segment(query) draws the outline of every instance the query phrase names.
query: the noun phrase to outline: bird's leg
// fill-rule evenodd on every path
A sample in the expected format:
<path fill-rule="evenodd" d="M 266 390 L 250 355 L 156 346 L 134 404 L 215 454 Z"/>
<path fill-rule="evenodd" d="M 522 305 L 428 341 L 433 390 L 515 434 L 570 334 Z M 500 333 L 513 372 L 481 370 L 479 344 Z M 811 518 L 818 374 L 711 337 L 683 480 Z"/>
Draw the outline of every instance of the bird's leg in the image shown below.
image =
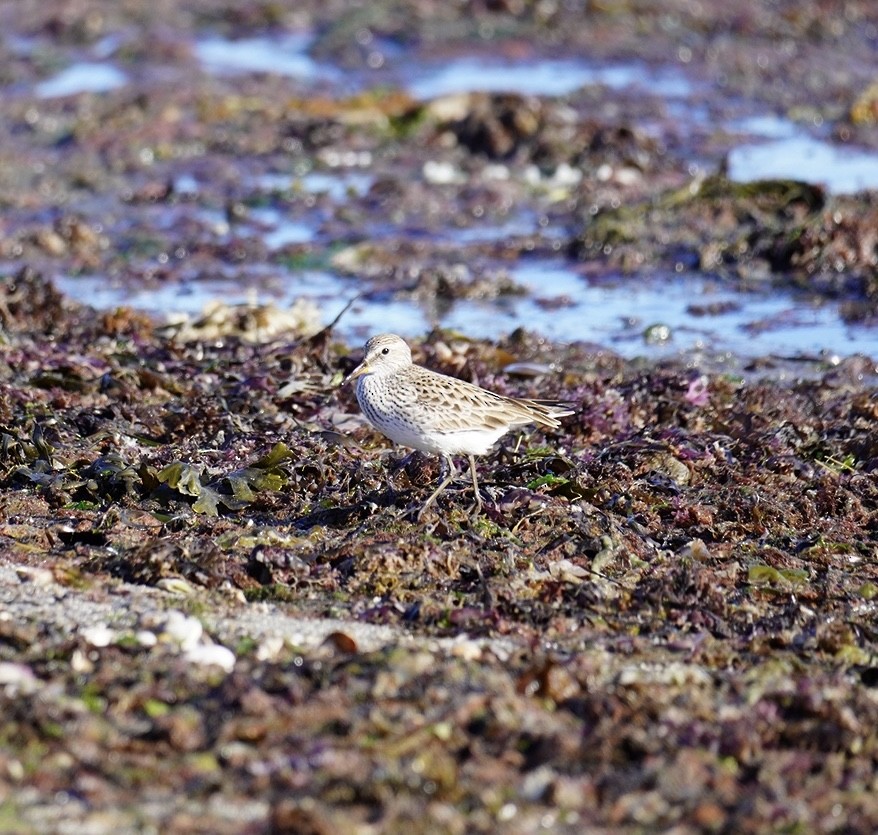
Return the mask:
<path fill-rule="evenodd" d="M 471 514 L 473 510 L 476 515 L 482 512 L 482 503 L 477 478 L 475 456 L 469 455 L 469 460 L 475 499 L 475 507 L 470 509 Z"/>
<path fill-rule="evenodd" d="M 440 475 L 441 480 L 439 485 L 426 501 L 417 514 L 417 519 L 420 520 L 424 513 L 433 503 L 452 481 L 456 475 L 456 470 L 451 457 L 444 453 L 440 455 L 441 466 Z"/>

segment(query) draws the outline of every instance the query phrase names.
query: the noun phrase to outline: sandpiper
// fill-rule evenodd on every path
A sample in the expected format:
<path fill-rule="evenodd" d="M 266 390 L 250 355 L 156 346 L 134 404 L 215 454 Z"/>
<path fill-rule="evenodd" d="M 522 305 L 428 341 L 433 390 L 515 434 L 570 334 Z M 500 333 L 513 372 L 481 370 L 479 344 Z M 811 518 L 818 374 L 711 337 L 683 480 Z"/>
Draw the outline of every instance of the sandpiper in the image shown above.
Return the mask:
<path fill-rule="evenodd" d="M 402 338 L 387 332 L 370 338 L 366 344 L 364 359 L 343 382 L 357 381 L 356 394 L 361 410 L 372 425 L 395 443 L 440 456 L 442 467 L 441 482 L 418 512 L 418 520 L 456 476 L 453 455 L 466 455 L 469 460 L 477 512 L 482 508 L 474 456 L 487 454 L 497 440 L 511 430 L 534 423 L 554 429 L 560 426 L 558 418 L 573 414 L 572 404 L 554 401 L 519 399 L 502 396 L 465 381 L 439 373 L 413 363 L 410 348 Z"/>

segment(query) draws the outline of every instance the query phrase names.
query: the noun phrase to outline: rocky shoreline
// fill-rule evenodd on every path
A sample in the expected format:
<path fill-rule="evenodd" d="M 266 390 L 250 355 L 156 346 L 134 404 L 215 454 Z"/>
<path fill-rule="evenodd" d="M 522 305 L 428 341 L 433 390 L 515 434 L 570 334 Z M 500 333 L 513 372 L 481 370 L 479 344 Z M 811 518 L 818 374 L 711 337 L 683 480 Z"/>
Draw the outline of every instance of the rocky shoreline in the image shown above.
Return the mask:
<path fill-rule="evenodd" d="M 197 68 L 195 43 L 205 30 L 239 38 L 274 30 L 316 32 L 310 56 L 362 77 L 407 49 L 413 63 L 447 60 L 489 42 L 505 56 L 566 52 L 677 63 L 714 86 L 696 101 L 730 119 L 753 101 L 809 124 L 829 124 L 831 140 L 878 148 L 870 63 L 878 19 L 871 3 L 760 4 L 755 2 L 370 4 L 158 3 L 79 1 L 68 4 L 5 4 L 0 135 L 2 213 L 0 307 L 0 831 L 14 832 L 335 833 L 874 831 L 878 825 L 874 761 L 878 755 L 878 357 L 847 343 L 812 355 L 712 356 L 708 351 L 626 358 L 604 346 L 519 327 L 491 340 L 436 327 L 412 341 L 416 361 L 507 395 L 576 402 L 562 428 L 510 436 L 478 465 L 485 511 L 469 517 L 470 486 L 446 490 L 420 524 L 402 512 L 431 493 L 438 462 L 392 449 L 360 416 L 351 389 L 338 385 L 357 360 L 360 338 L 325 322 L 357 293 L 379 300 L 415 299 L 426 308 L 523 293 L 504 266 L 542 254 L 570 258 L 585 274 L 639 277 L 684 265 L 740 288 L 783 288 L 842 305 L 845 320 L 875 327 L 875 192 L 840 195 L 797 181 L 733 184 L 720 170 L 733 136 L 679 119 L 649 93 L 589 85 L 560 97 L 480 93 L 421 102 L 397 88 L 338 91 L 276 74 L 210 75 Z M 99 276 L 126 291 L 296 276 L 316 265 L 351 283 L 332 309 L 220 303 L 200 317 L 170 324 L 131 306 L 93 307 L 60 292 L 60 279 Z M 34 92 L 60 63 L 109 50 L 130 79 L 122 89 L 49 99 Z M 271 180 L 298 170 L 331 171 L 340 163 L 371 175 L 336 198 Z M 436 232 L 519 212 L 537 220 L 532 231 L 451 243 Z M 268 246 L 260 226 L 267 212 L 317 225 L 313 239 Z"/>

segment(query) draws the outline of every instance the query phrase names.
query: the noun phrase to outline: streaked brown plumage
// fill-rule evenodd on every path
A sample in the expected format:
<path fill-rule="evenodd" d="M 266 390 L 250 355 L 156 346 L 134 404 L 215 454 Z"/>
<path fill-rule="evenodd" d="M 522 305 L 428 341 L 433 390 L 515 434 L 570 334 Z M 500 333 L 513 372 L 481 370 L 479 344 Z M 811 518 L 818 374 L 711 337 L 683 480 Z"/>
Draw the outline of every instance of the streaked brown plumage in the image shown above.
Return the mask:
<path fill-rule="evenodd" d="M 481 508 L 474 456 L 488 453 L 496 441 L 512 429 L 535 423 L 551 428 L 560 427 L 558 418 L 573 414 L 570 404 L 560 402 L 509 398 L 456 378 L 435 372 L 413 363 L 409 346 L 396 334 L 381 334 L 368 339 L 363 360 L 345 380 L 357 380 L 356 393 L 360 408 L 372 425 L 396 443 L 441 456 L 444 478 L 420 510 L 419 517 L 451 482 L 455 474 L 453 455 L 466 455 L 469 460 L 477 507 Z"/>

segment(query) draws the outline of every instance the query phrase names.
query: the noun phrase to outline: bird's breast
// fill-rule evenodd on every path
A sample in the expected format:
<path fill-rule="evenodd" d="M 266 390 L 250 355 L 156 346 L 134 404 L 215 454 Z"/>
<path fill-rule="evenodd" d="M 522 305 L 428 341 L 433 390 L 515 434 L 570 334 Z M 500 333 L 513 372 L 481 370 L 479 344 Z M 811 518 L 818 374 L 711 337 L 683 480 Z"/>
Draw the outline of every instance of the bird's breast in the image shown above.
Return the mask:
<path fill-rule="evenodd" d="M 464 455 L 480 455 L 488 453 L 498 439 L 508 431 L 509 426 L 478 426 L 468 427 L 455 414 L 453 420 L 449 418 L 444 419 L 440 411 L 419 399 L 416 392 L 404 386 L 393 386 L 384 381 L 367 376 L 358 380 L 356 394 L 362 412 L 373 426 L 394 442 L 404 446 L 435 454 Z"/>

